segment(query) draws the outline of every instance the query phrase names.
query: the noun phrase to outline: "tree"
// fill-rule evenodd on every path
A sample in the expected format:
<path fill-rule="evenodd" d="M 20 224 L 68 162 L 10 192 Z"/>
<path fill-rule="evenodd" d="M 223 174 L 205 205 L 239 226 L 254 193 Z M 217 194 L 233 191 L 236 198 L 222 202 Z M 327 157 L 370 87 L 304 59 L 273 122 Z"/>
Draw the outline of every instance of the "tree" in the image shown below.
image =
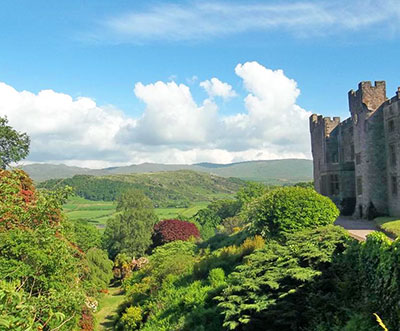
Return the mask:
<path fill-rule="evenodd" d="M 129 190 L 119 198 L 117 208 L 117 213 L 115 217 L 108 220 L 106 228 L 103 235 L 103 245 L 112 260 L 118 253 L 125 253 L 132 257 L 139 255 L 143 255 L 151 244 L 151 238 L 153 227 L 157 220 L 151 200 L 144 195 L 141 191 L 135 190 Z"/>
<path fill-rule="evenodd" d="M 30 137 L 25 133 L 21 133 L 13 129 L 11 126 L 7 125 L 8 121 L 7 117 L 0 117 L 0 168 L 5 169 L 9 164 L 13 162 L 17 162 L 25 158 L 29 153 Z"/>
<path fill-rule="evenodd" d="M 271 187 L 263 184 L 261 183 L 253 182 L 249 182 L 239 190 L 236 195 L 236 199 L 240 202 L 242 206 L 244 206 L 254 199 L 259 197 L 271 190 Z"/>
<path fill-rule="evenodd" d="M 109 260 L 106 252 L 96 247 L 91 247 L 87 252 L 86 257 L 89 269 L 88 271 L 87 279 L 91 287 L 97 290 L 106 289 L 113 276 L 112 267 L 113 269 L 113 261 Z"/>

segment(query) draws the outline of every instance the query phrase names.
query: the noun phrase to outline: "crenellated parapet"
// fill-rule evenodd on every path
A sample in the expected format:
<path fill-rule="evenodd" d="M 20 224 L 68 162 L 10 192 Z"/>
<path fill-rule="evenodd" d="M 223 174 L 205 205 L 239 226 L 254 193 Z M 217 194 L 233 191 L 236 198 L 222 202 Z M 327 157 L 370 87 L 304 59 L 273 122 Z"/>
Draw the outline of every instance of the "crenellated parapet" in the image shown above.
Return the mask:
<path fill-rule="evenodd" d="M 375 111 L 387 100 L 386 93 L 386 85 L 385 81 L 375 81 L 374 85 L 369 81 L 364 81 L 359 83 L 357 91 L 351 90 L 348 93 L 350 111 L 353 116 L 360 113 L 364 111 L 371 112 Z"/>
<path fill-rule="evenodd" d="M 323 117 L 322 115 L 312 114 L 310 117 L 310 132 L 312 133 L 316 130 L 320 131 L 321 129 L 324 137 L 329 137 L 329 136 L 333 129 L 335 129 L 340 123 L 340 117 Z"/>

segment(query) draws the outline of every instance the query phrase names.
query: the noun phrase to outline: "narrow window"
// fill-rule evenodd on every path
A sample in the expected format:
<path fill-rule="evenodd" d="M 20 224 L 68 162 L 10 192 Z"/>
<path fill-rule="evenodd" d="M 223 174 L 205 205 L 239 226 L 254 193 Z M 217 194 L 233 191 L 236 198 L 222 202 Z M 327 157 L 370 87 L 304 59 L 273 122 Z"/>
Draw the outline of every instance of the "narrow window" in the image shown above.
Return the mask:
<path fill-rule="evenodd" d="M 392 194 L 393 196 L 397 196 L 398 191 L 397 180 L 397 176 L 393 176 L 391 177 L 392 189 Z"/>
<path fill-rule="evenodd" d="M 357 165 L 361 164 L 361 153 L 357 153 L 356 156 L 356 163 Z"/>
<path fill-rule="evenodd" d="M 331 195 L 338 195 L 339 193 L 339 178 L 337 174 L 333 174 L 335 175 L 330 175 L 330 191 Z"/>
<path fill-rule="evenodd" d="M 388 123 L 388 131 L 391 132 L 389 133 L 394 132 L 395 128 L 394 120 L 392 119 L 393 120 L 389 120 Z"/>
<path fill-rule="evenodd" d="M 353 162 L 355 153 L 354 150 L 354 146 L 352 143 L 351 148 L 351 159 Z"/>
<path fill-rule="evenodd" d="M 389 145 L 389 161 L 391 166 L 394 167 L 396 166 L 397 161 L 396 150 L 396 146 L 394 144 L 390 144 L 392 145 Z"/>
<path fill-rule="evenodd" d="M 362 176 L 358 176 L 357 179 L 357 195 L 362 195 Z"/>
<path fill-rule="evenodd" d="M 338 163 L 338 154 L 339 153 L 335 152 L 333 154 L 332 152 L 331 159 L 331 163 Z"/>

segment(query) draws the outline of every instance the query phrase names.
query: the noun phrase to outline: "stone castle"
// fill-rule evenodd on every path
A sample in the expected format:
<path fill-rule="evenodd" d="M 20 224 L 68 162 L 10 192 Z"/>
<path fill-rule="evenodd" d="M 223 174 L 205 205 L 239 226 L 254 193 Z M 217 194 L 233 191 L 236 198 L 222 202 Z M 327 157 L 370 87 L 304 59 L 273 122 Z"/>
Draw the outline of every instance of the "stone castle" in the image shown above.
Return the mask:
<path fill-rule="evenodd" d="M 386 94 L 386 85 L 384 81 L 376 81 L 373 86 L 369 81 L 359 83 L 357 91 L 351 90 L 348 95 L 351 117 L 341 122 L 339 117 L 330 118 L 314 114 L 310 116 L 310 126 L 314 172 L 314 186 L 318 192 L 331 198 L 338 206 L 343 214 L 363 218 L 370 218 L 380 215 L 400 216 L 400 155 L 400 87 L 394 97 L 387 99 Z"/>

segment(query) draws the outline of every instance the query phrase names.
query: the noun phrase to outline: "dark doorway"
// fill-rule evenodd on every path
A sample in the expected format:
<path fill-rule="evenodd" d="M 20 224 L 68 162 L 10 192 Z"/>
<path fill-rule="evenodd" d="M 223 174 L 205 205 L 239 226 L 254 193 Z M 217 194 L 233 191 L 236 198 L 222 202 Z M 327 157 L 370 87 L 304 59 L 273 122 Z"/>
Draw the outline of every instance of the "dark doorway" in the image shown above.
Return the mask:
<path fill-rule="evenodd" d="M 359 217 L 362 218 L 363 218 L 363 212 L 362 205 L 359 205 Z"/>

